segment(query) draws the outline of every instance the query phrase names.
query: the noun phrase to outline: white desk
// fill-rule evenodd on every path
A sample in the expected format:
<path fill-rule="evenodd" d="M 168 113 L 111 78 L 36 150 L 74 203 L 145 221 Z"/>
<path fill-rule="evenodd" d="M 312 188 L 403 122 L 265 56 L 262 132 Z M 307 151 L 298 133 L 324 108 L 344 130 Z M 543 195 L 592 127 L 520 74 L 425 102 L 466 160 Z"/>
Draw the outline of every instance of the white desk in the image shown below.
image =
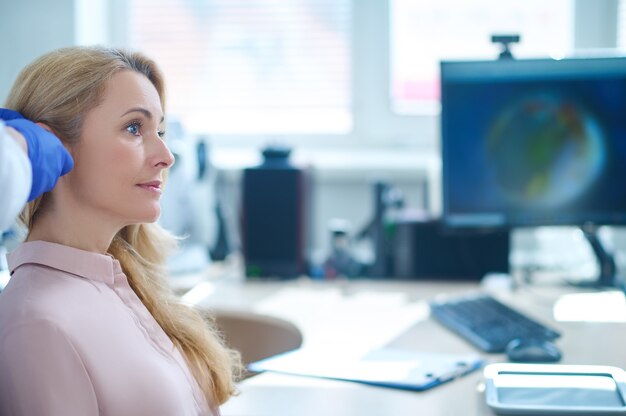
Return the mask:
<path fill-rule="evenodd" d="M 353 383 L 268 373 L 260 374 L 241 383 L 239 396 L 233 398 L 222 407 L 222 415 L 227 416 L 252 415 L 408 415 L 452 416 L 491 415 L 479 390 L 482 379 L 482 371 L 477 371 L 464 377 L 423 392 L 412 392 L 369 386 Z M 497 295 L 500 299 L 561 331 L 563 335 L 557 342 L 564 355 L 563 364 L 602 364 L 626 368 L 626 323 L 612 323 L 555 322 L 552 316 L 552 305 L 557 296 L 566 290 L 562 288 L 530 288 Z M 323 283 L 305 281 L 283 282 L 238 282 L 225 280 L 216 284 L 215 291 L 203 300 L 202 306 L 251 309 L 284 288 L 303 288 L 324 293 L 330 289 L 338 289 L 348 295 L 365 291 L 379 293 L 406 292 L 411 299 L 430 299 L 441 293 L 454 294 L 477 289 L 479 285 L 471 283 L 457 283 L 362 281 Z M 387 345 L 418 350 L 457 353 L 478 352 L 475 348 L 429 318 L 415 324 Z M 489 362 L 502 362 L 507 360 L 504 355 L 483 354 Z M 289 317 L 295 311 L 285 311 L 284 317 Z"/>

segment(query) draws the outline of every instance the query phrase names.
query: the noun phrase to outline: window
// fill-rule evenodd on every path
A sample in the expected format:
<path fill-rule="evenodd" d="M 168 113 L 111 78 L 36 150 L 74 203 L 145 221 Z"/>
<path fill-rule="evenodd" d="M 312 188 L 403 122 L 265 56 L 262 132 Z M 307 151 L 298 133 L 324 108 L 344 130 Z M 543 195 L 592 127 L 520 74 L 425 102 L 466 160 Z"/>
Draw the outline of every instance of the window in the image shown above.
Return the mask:
<path fill-rule="evenodd" d="M 166 73 L 168 85 L 168 114 L 180 118 L 189 132 L 210 134 L 214 143 L 230 146 L 258 145 L 273 137 L 300 146 L 418 146 L 433 148 L 438 142 L 439 80 L 438 62 L 442 59 L 492 59 L 499 53 L 499 47 L 490 43 L 490 34 L 516 31 L 522 35 L 521 43 L 512 48 L 517 57 L 565 55 L 581 49 L 615 47 L 617 3 L 624 9 L 626 0 L 549 0 L 151 0 L 98 0 L 120 5 L 111 16 L 111 33 L 125 32 L 117 44 L 143 50 L 158 61 Z M 626 44 L 626 29 L 620 29 L 621 46 Z M 122 22 L 115 18 L 122 13 L 129 17 Z M 91 4 L 94 0 L 76 0 Z"/>
<path fill-rule="evenodd" d="M 391 67 L 390 88 L 393 111 L 402 114 L 438 113 L 439 87 L 439 61 L 458 59 L 491 59 L 498 56 L 499 48 L 490 43 L 491 35 L 497 33 L 517 33 L 521 35 L 521 43 L 513 48 L 513 52 L 517 57 L 564 55 L 572 52 L 574 36 L 573 0 L 526 0 L 522 1 L 500 0 L 440 0 L 436 1 L 390 0 L 391 55 L 390 62 Z"/>
<path fill-rule="evenodd" d="M 188 131 L 194 133 L 237 134 L 344 134 L 352 131 L 351 76 L 351 0 L 130 0 L 129 45 L 146 53 L 157 61 L 164 70 L 168 85 L 168 113 L 182 121 Z"/>

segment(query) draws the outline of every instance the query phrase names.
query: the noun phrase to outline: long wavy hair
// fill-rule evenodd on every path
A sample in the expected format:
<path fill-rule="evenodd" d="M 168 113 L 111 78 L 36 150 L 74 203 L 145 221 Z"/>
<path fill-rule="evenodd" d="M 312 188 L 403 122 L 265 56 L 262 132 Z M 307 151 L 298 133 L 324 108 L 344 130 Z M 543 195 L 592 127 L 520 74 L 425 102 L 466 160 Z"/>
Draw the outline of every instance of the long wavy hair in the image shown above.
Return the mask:
<path fill-rule="evenodd" d="M 235 383 L 241 372 L 239 354 L 225 346 L 216 329 L 195 310 L 181 303 L 168 286 L 165 265 L 166 256 L 176 245 L 176 238 L 155 223 L 128 225 L 118 232 L 108 249 L 108 253 L 118 259 L 132 288 L 175 345 L 181 350 L 193 374 L 209 403 L 220 405 L 235 393 Z M 7 99 L 6 107 L 18 111 L 32 121 L 45 123 L 65 143 L 70 146 L 79 141 L 85 115 L 101 102 L 107 80 L 120 71 L 129 70 L 144 74 L 158 91 L 162 107 L 165 112 L 165 90 L 163 77 L 155 62 L 140 53 L 101 47 L 72 47 L 57 50 L 42 56 L 25 68 L 18 77 Z M 26 206 L 20 218 L 30 233 L 40 210 L 45 210 L 46 193 Z"/>

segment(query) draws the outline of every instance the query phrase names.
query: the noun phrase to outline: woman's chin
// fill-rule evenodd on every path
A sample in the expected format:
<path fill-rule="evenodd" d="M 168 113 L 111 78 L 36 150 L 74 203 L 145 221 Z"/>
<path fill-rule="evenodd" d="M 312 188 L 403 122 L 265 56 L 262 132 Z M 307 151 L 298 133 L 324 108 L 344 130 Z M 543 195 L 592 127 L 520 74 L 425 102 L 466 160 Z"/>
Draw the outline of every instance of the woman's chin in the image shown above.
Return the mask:
<path fill-rule="evenodd" d="M 144 222 L 149 223 L 153 223 L 157 221 L 159 219 L 160 215 L 160 209 L 158 212 L 154 214 L 149 216 Z"/>
<path fill-rule="evenodd" d="M 136 213 L 139 215 L 134 216 L 134 220 L 131 222 L 136 224 L 141 223 L 152 223 L 156 222 L 159 218 L 161 213 L 160 206 L 153 207 L 147 208 L 140 213 Z"/>

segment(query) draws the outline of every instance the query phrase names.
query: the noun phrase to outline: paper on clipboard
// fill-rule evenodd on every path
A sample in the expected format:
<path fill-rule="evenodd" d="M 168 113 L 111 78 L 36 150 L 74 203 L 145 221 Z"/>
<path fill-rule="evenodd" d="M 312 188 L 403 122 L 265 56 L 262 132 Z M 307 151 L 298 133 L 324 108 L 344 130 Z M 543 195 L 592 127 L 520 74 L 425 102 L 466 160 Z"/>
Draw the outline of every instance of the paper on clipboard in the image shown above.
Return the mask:
<path fill-rule="evenodd" d="M 326 351 L 301 349 L 253 363 L 247 367 L 252 371 L 258 372 L 267 371 L 356 382 L 386 387 L 419 391 L 428 389 L 468 373 L 481 367 L 484 361 L 476 354 L 461 355 L 453 354 L 429 353 L 390 348 L 382 348 L 370 352 L 361 357 L 348 357 L 342 354 L 335 354 L 330 350 Z"/>

